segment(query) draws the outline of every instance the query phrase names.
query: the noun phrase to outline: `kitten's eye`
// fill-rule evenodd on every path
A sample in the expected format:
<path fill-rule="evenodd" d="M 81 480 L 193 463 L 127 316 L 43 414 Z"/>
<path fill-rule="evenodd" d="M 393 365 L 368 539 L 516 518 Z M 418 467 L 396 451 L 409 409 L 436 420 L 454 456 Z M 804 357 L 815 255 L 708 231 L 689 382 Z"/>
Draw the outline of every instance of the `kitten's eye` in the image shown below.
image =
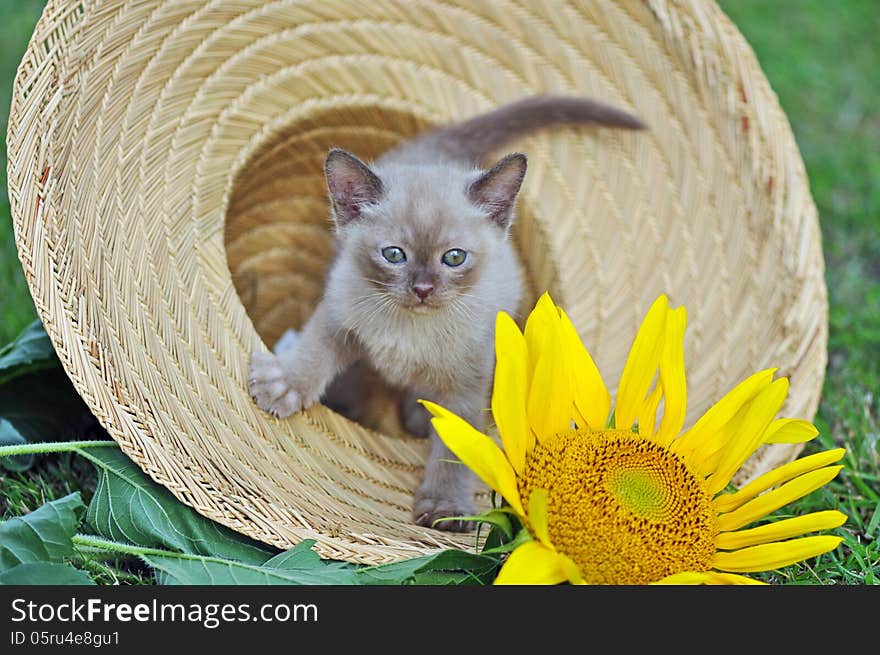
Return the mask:
<path fill-rule="evenodd" d="M 399 247 L 393 246 L 382 248 L 381 253 L 387 261 L 393 264 L 398 264 L 406 261 L 406 253 Z"/>
<path fill-rule="evenodd" d="M 467 252 L 460 249 L 450 249 L 444 253 L 441 259 L 444 264 L 451 267 L 457 267 L 464 263 L 467 257 Z"/>

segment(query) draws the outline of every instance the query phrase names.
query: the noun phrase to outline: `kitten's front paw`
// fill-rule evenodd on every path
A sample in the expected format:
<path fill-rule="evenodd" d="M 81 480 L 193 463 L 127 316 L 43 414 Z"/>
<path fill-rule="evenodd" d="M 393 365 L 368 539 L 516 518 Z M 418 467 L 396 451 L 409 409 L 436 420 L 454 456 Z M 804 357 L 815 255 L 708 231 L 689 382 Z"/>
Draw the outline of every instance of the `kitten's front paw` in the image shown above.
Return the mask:
<path fill-rule="evenodd" d="M 414 521 L 419 525 L 445 531 L 460 532 L 473 531 L 477 524 L 473 521 L 457 519 L 445 520 L 437 520 L 453 517 L 474 515 L 475 509 L 473 505 L 459 500 L 426 496 L 422 496 L 417 493 L 414 501 L 413 512 Z"/>
<path fill-rule="evenodd" d="M 250 395 L 259 407 L 278 418 L 284 418 L 312 404 L 305 402 L 300 392 L 293 388 L 289 376 L 281 364 L 277 356 L 272 353 L 264 352 L 254 352 L 251 359 L 248 382 Z"/>

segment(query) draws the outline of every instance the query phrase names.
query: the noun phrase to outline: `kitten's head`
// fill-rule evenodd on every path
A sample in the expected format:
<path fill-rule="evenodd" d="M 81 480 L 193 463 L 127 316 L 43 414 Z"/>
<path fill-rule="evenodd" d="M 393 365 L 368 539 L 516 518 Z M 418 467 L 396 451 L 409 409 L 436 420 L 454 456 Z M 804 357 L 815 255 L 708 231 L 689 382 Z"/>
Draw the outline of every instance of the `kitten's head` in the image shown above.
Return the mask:
<path fill-rule="evenodd" d="M 526 157 L 520 153 L 508 155 L 486 172 L 447 162 L 432 164 L 386 164 L 372 169 L 345 150 L 335 149 L 328 154 L 325 169 L 336 228 L 339 258 L 346 258 L 350 268 L 367 293 L 382 297 L 388 308 L 399 306 L 419 314 L 454 304 L 458 298 L 468 297 L 492 262 L 493 255 L 506 240 L 513 217 L 513 206 L 526 171 Z"/>

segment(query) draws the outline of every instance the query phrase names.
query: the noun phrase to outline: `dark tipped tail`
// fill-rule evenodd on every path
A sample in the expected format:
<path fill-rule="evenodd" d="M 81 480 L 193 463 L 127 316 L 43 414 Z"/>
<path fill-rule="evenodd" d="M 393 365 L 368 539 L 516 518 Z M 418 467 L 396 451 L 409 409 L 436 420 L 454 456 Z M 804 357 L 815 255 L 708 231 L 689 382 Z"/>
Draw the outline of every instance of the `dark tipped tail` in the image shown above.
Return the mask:
<path fill-rule="evenodd" d="M 477 162 L 511 142 L 543 128 L 562 125 L 594 125 L 628 129 L 645 129 L 645 125 L 639 118 L 625 111 L 593 99 L 571 96 L 542 95 L 525 98 L 484 114 L 428 133 L 411 144 L 414 148 L 406 154 L 414 155 L 434 153 Z"/>

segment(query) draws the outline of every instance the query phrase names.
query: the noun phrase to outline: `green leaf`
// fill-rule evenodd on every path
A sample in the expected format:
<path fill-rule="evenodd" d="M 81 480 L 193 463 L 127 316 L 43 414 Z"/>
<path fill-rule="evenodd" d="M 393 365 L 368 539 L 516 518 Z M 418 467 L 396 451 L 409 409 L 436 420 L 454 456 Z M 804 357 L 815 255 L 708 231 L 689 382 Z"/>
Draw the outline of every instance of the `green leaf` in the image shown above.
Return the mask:
<path fill-rule="evenodd" d="M 250 565 L 232 560 L 220 560 L 216 558 L 167 556 L 148 554 L 141 557 L 145 562 L 155 569 L 157 582 L 163 585 L 355 585 L 359 582 L 354 571 L 348 568 L 321 565 L 313 568 L 280 568 Z"/>
<path fill-rule="evenodd" d="M 362 578 L 362 584 L 379 585 L 445 585 L 488 584 L 493 579 L 500 564 L 499 560 L 491 556 L 454 549 L 449 549 L 435 554 L 413 558 L 394 563 L 359 569 L 356 574 Z"/>
<path fill-rule="evenodd" d="M 320 555 L 312 549 L 316 540 L 308 539 L 301 542 L 292 548 L 282 552 L 264 563 L 263 567 L 269 568 L 293 570 L 294 569 L 322 568 L 326 571 L 335 570 L 346 570 L 352 572 L 356 571 L 356 565 L 346 562 L 322 559 Z"/>
<path fill-rule="evenodd" d="M 158 584 L 235 585 L 243 584 L 258 585 L 296 584 L 321 585 L 352 585 L 360 582 L 355 573 L 354 565 L 344 562 L 325 561 L 309 550 L 315 541 L 307 540 L 260 565 L 220 557 L 174 552 L 163 549 L 144 547 L 85 534 L 79 534 L 74 537 L 74 543 L 81 549 L 92 553 L 101 552 L 139 557 L 153 569 Z"/>
<path fill-rule="evenodd" d="M 25 445 L 27 442 L 14 425 L 4 418 L 0 418 L 0 446 Z M 5 457 L 0 460 L 0 464 L 9 470 L 17 472 L 22 472 L 28 470 L 33 464 L 36 457 L 32 454 Z"/>
<path fill-rule="evenodd" d="M 521 528 L 512 540 L 507 540 L 496 545 L 489 546 L 489 538 L 481 553 L 487 555 L 502 554 L 511 552 L 524 543 L 533 539 L 532 535 L 525 528 Z"/>
<path fill-rule="evenodd" d="M 35 320 L 19 334 L 15 340 L 0 349 L 0 385 L 29 372 L 55 367 L 59 365 L 54 349 L 40 321 Z"/>
<path fill-rule="evenodd" d="M 97 422 L 59 364 L 54 351 L 41 323 L 37 320 L 25 329 L 16 340 L 0 349 L 0 446 L 76 439 L 98 427 Z M 37 459 L 34 454 L 0 458 L 0 466 L 9 470 L 21 472 L 29 469 Z"/>
<path fill-rule="evenodd" d="M 99 426 L 86 405 L 77 393 L 63 370 L 59 367 L 21 376 L 12 381 L 0 386 L 0 442 L 3 446 L 22 442 L 31 443 L 76 439 L 86 435 L 92 435 Z M 34 463 L 21 458 L 16 461 L 10 458 L 3 458 L 0 463 L 11 470 L 19 470 Z"/>
<path fill-rule="evenodd" d="M 78 491 L 64 497 L 45 504 L 26 515 L 12 518 L 0 523 L 0 571 L 10 569 L 21 563 L 36 562 L 50 562 L 61 563 L 67 557 L 74 555 L 72 539 L 80 525 L 85 507 Z"/>
<path fill-rule="evenodd" d="M 48 562 L 26 562 L 0 572 L 0 585 L 94 585 L 92 578 L 84 571 L 77 569 L 68 563 Z"/>
<path fill-rule="evenodd" d="M 290 568 L 294 569 L 301 568 L 311 568 L 323 565 L 323 561 L 318 553 L 311 548 L 317 541 L 309 539 L 301 542 L 292 548 L 281 552 L 277 555 L 265 562 L 264 566 L 281 569 Z"/>
<path fill-rule="evenodd" d="M 261 565 L 275 555 L 279 550 L 250 539 L 205 517 L 181 502 L 168 490 L 150 479 L 122 452 L 114 449 L 91 449 L 78 452 L 94 463 L 99 474 L 97 486 L 86 516 L 87 525 L 98 535 L 116 541 L 121 541 L 147 548 L 161 548 L 182 553 L 228 558 L 252 565 Z"/>
<path fill-rule="evenodd" d="M 448 519 L 439 519 L 439 521 L 450 520 L 457 520 L 474 521 L 478 523 L 487 523 L 500 530 L 508 539 L 513 536 L 512 525 L 509 514 L 513 513 L 512 509 L 507 507 L 503 508 L 497 508 L 491 509 L 479 515 L 452 517 Z"/>

